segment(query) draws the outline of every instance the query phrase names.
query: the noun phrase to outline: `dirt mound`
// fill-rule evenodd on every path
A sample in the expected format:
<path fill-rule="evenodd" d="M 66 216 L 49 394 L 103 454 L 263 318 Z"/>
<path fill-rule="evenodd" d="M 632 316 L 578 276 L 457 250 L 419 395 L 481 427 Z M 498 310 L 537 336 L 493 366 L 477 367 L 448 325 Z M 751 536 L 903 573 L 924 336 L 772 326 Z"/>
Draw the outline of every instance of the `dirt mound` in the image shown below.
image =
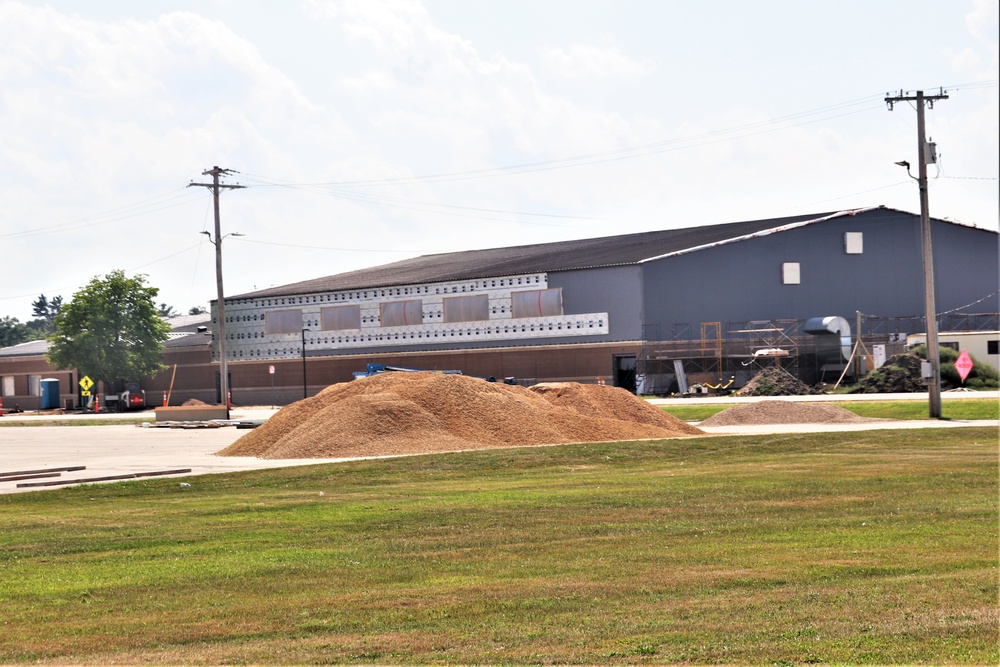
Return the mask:
<path fill-rule="evenodd" d="M 911 393 L 927 391 L 927 385 L 923 383 L 921 368 L 923 360 L 917 355 L 910 353 L 902 353 L 890 357 L 884 365 L 863 377 L 850 393 Z"/>
<path fill-rule="evenodd" d="M 764 369 L 756 375 L 745 385 L 734 394 L 741 396 L 774 396 L 811 395 L 819 393 L 815 389 L 797 379 L 788 372 L 776 366 L 772 366 Z"/>
<path fill-rule="evenodd" d="M 749 403 L 724 410 L 701 422 L 699 426 L 722 426 L 811 423 L 820 424 L 869 422 L 884 420 L 862 417 L 839 406 L 821 403 L 805 403 L 775 400 Z"/>
<path fill-rule="evenodd" d="M 698 436 L 702 432 L 619 388 L 571 383 L 545 384 L 530 388 L 488 382 L 467 376 L 424 373 L 388 373 L 330 386 L 315 396 L 286 406 L 261 425 L 218 453 L 224 456 L 253 456 L 268 459 L 293 458 L 331 458 L 394 455 L 531 445 Z"/>
<path fill-rule="evenodd" d="M 184 406 L 204 406 L 208 404 L 198 399 L 192 398 L 185 401 L 180 405 Z"/>

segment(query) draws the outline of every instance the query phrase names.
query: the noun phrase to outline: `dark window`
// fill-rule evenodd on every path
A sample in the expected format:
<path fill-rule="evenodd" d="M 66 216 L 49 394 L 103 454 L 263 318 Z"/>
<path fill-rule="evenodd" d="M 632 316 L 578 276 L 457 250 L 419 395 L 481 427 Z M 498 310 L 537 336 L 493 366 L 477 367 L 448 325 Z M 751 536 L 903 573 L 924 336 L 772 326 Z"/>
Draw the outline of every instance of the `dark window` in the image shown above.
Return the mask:
<path fill-rule="evenodd" d="M 997 348 L 1000 347 L 1000 340 L 988 340 L 987 343 L 987 353 L 993 355 L 1000 353 L 1000 350 Z"/>

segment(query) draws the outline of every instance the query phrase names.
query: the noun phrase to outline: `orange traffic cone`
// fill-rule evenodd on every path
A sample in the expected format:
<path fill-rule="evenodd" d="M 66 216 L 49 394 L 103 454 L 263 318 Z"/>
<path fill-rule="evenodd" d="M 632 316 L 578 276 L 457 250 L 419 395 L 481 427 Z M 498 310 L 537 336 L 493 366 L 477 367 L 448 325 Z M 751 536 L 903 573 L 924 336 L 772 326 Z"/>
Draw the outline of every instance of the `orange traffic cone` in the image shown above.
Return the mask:
<path fill-rule="evenodd" d="M 3 408 L 2 397 L 0 397 L 0 416 L 3 416 Z"/>

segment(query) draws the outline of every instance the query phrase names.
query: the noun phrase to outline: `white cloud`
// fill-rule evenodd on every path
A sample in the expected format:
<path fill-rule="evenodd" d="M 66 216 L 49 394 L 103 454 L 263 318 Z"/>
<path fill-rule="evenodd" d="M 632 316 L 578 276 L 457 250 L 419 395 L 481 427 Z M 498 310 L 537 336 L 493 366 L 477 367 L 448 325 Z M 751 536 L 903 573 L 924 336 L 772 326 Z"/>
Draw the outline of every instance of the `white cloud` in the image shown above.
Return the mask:
<path fill-rule="evenodd" d="M 548 72 L 555 76 L 573 79 L 600 80 L 637 79 L 651 72 L 653 68 L 650 64 L 637 61 L 628 57 L 615 48 L 605 48 L 594 45 L 575 43 L 569 49 L 555 48 L 544 49 L 542 53 L 542 62 Z"/>
<path fill-rule="evenodd" d="M 67 0 L 50 0 L 63 9 L 0 0 L 0 126 L 0 232 L 6 280 L 0 295 L 0 317 L 15 295 L 57 294 L 111 269 L 140 267 L 178 310 L 215 297 L 210 245 L 187 253 L 212 215 L 207 191 L 183 186 L 213 164 L 251 174 L 256 187 L 223 195 L 223 229 L 249 234 L 226 244 L 227 292 L 236 293 L 390 261 L 409 254 L 555 240 L 883 203 L 913 210 L 918 200 L 907 184 L 902 188 L 878 189 L 906 177 L 891 163 L 912 156 L 913 110 L 887 112 L 876 93 L 907 82 L 897 63 L 868 57 L 866 70 L 851 69 L 849 90 L 839 81 L 817 81 L 816 72 L 836 73 L 842 58 L 860 51 L 835 28 L 823 51 L 796 54 L 767 62 L 751 27 L 729 35 L 749 42 L 713 49 L 714 75 L 700 80 L 697 58 L 686 61 L 685 80 L 650 63 L 675 63 L 701 40 L 668 39 L 623 17 L 632 5 L 587 4 L 572 21 L 525 21 L 513 4 L 484 1 L 488 20 L 475 10 L 447 16 L 453 5 L 401 0 L 310 0 L 308 8 L 262 5 L 253 14 L 180 0 L 169 4 L 184 10 L 160 15 L 137 2 L 120 18 L 98 18 Z M 954 95 L 930 118 L 947 170 L 956 175 L 996 175 L 996 87 Z M 996 78 L 995 2 L 978 2 L 951 11 L 960 30 L 947 33 L 951 59 L 932 47 L 920 50 L 913 71 L 962 72 L 963 81 Z M 962 219 L 974 211 L 996 212 L 995 181 L 940 181 L 933 193 L 933 211 Z M 835 109 L 822 121 L 771 123 L 770 119 L 874 93 L 871 106 L 856 118 Z M 754 54 L 761 77 L 755 96 L 725 76 L 734 54 Z M 460 174 L 435 182 L 327 187 L 301 185 L 439 174 Z M 80 220 L 43 244 L 5 233 Z M 909 31 L 897 38 L 882 25 L 888 54 L 914 41 Z M 132 203 L 170 194 L 146 216 L 132 215 Z M 39 259 L 45 260 L 58 284 L 38 284 Z M 498 169 L 494 178 L 478 178 L 477 171 L 534 163 L 532 170 Z M 719 131 L 760 122 L 765 133 Z M 585 30 L 590 10 L 613 17 Z M 690 4 L 684 26 L 697 26 L 698 7 Z M 567 218 L 515 215 L 510 211 L 561 215 Z M 892 79 L 868 76 L 881 67 Z M 122 207 L 121 216 L 99 217 Z"/>

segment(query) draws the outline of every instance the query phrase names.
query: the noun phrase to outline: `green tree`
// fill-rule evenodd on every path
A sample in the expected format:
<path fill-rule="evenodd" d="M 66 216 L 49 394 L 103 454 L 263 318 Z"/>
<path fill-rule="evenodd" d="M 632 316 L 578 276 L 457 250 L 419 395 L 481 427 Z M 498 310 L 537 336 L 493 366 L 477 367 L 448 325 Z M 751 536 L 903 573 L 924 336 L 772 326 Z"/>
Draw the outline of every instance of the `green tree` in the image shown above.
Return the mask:
<path fill-rule="evenodd" d="M 40 294 L 39 298 L 32 303 L 33 311 L 33 317 L 38 318 L 42 318 L 50 322 L 50 324 L 54 322 L 55 317 L 58 313 L 62 304 L 62 297 L 58 295 L 49 300 L 44 294 Z"/>
<path fill-rule="evenodd" d="M 207 314 L 208 310 L 201 306 L 193 306 L 188 310 L 188 315 L 198 315 Z"/>
<path fill-rule="evenodd" d="M 173 318 L 181 314 L 171 306 L 165 303 L 161 303 L 159 306 L 158 311 L 161 317 L 166 318 Z"/>
<path fill-rule="evenodd" d="M 62 305 L 62 297 L 57 295 L 50 300 L 44 294 L 40 294 L 39 298 L 32 303 L 33 310 L 32 314 L 34 319 L 26 323 L 28 331 L 29 340 L 43 339 L 49 336 L 54 330 L 54 320 Z"/>
<path fill-rule="evenodd" d="M 3 317 L 0 321 L 0 348 L 15 345 L 31 339 L 27 325 L 20 322 L 17 318 L 7 317 Z"/>
<path fill-rule="evenodd" d="M 165 368 L 162 359 L 163 343 L 167 340 L 170 327 L 160 316 L 154 300 L 160 290 L 145 285 L 145 276 L 128 277 L 119 269 L 103 277 L 95 277 L 66 304 L 61 307 L 55 319 L 55 331 L 49 338 L 48 358 L 50 363 L 61 369 L 75 368 L 110 387 L 118 380 L 137 379 L 153 375 Z"/>

